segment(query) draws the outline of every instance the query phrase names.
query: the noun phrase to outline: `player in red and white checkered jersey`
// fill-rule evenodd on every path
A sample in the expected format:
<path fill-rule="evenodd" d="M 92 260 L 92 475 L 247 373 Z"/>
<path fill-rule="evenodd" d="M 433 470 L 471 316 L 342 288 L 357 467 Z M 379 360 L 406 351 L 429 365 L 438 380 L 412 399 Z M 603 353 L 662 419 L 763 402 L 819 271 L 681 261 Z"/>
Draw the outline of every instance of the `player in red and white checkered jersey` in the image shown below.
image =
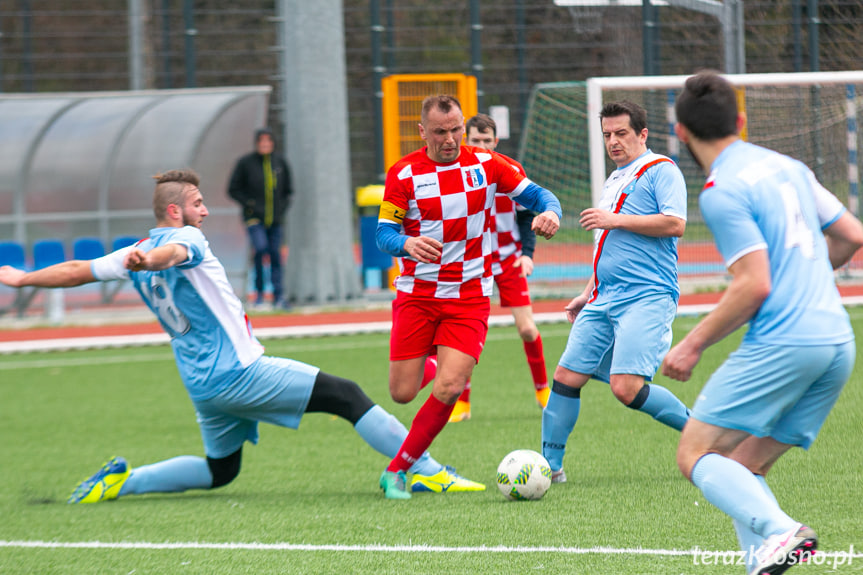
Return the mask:
<path fill-rule="evenodd" d="M 548 379 L 541 337 L 533 316 L 527 278 L 533 271 L 533 256 L 536 240 L 531 224 L 534 214 L 514 202 L 506 194 L 496 194 L 492 214 L 492 270 L 502 306 L 510 308 L 519 334 L 522 339 L 535 390 L 536 401 L 543 409 L 547 403 L 549 392 Z M 494 151 L 499 141 L 494 120 L 486 114 L 478 114 L 466 121 L 466 145 Z M 471 385 L 468 381 L 450 416 L 449 423 L 467 420 L 471 415 L 470 401 Z M 427 384 L 436 374 L 436 357 L 428 357 L 422 383 Z M 513 159 L 507 158 L 516 170 L 525 175 L 523 167 Z"/>
<path fill-rule="evenodd" d="M 395 402 L 408 403 L 419 393 L 426 357 L 437 352 L 438 370 L 430 397 L 419 410 L 401 449 L 381 476 L 380 484 L 387 498 L 409 499 L 404 471 L 428 448 L 447 421 L 478 360 L 488 329 L 489 299 L 492 292 L 492 245 L 490 224 L 495 192 L 505 193 L 522 205 L 539 213 L 531 224 L 535 233 L 550 239 L 558 230 L 561 213 L 557 197 L 520 174 L 504 156 L 478 148 L 463 147 L 464 119 L 459 101 L 451 96 L 435 96 L 424 99 L 419 132 L 427 146 L 402 158 L 388 172 L 376 239 L 378 248 L 399 258 L 401 274 L 396 280 L 397 296 L 394 302 L 390 358 L 390 391 Z M 465 480 L 453 472 L 445 477 L 413 476 L 412 491 L 480 490 L 485 486 Z"/>

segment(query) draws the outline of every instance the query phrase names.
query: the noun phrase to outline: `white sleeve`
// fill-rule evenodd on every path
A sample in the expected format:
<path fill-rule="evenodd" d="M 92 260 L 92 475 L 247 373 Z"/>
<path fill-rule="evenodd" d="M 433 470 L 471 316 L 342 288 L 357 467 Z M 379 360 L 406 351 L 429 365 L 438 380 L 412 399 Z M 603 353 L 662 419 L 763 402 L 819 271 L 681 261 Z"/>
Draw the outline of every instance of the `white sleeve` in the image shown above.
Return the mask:
<path fill-rule="evenodd" d="M 809 177 L 812 188 L 821 229 L 825 229 L 834 223 L 845 211 L 845 207 L 839 199 L 819 183 L 812 172 L 809 172 Z"/>
<path fill-rule="evenodd" d="M 128 246 L 91 261 L 91 271 L 97 280 L 102 281 L 128 279 L 129 270 L 124 267 L 124 261 L 126 254 L 136 246 Z"/>

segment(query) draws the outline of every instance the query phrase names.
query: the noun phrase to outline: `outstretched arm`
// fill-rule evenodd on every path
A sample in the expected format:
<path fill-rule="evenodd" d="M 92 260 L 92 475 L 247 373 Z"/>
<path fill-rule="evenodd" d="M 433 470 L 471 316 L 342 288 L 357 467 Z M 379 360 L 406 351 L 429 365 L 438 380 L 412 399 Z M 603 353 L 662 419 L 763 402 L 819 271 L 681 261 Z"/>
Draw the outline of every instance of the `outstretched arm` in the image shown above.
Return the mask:
<path fill-rule="evenodd" d="M 157 247 L 145 252 L 137 248 L 131 250 L 125 255 L 124 266 L 131 271 L 157 271 L 167 269 L 187 261 L 189 256 L 188 249 L 185 245 L 173 243 L 170 243 L 163 246 Z"/>
<path fill-rule="evenodd" d="M 50 288 L 73 287 L 97 281 L 91 270 L 90 261 L 80 260 L 72 260 L 31 272 L 27 272 L 8 266 L 0 266 L 0 282 L 8 286 L 17 288 L 30 286 Z"/>

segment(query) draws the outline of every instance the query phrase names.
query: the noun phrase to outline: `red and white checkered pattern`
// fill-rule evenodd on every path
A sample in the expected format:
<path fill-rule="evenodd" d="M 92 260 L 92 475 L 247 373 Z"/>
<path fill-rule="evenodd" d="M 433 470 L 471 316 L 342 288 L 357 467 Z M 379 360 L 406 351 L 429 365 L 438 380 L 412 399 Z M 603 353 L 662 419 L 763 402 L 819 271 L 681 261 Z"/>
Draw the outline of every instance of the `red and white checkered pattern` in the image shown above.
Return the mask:
<path fill-rule="evenodd" d="M 521 255 L 521 238 L 516 219 L 516 210 L 524 209 L 511 200 L 506 194 L 496 194 L 492 214 L 491 228 L 492 232 L 492 272 L 494 276 L 500 275 L 505 267 L 512 265 L 515 259 Z M 523 167 L 513 159 L 505 157 L 522 176 L 526 177 Z"/>
<path fill-rule="evenodd" d="M 463 146 L 459 157 L 454 163 L 438 164 L 429 159 L 424 148 L 405 156 L 390 169 L 387 177 L 384 200 L 406 211 L 402 224 L 405 235 L 415 237 L 422 235 L 436 239 L 443 244 L 442 256 L 438 262 L 425 264 L 408 257 L 399 258 L 401 274 L 396 281 L 396 288 L 400 291 L 420 296 L 446 299 L 491 296 L 493 282 L 491 263 L 492 257 L 491 216 L 496 190 L 515 198 L 531 182 L 512 167 L 504 156 L 478 148 Z"/>

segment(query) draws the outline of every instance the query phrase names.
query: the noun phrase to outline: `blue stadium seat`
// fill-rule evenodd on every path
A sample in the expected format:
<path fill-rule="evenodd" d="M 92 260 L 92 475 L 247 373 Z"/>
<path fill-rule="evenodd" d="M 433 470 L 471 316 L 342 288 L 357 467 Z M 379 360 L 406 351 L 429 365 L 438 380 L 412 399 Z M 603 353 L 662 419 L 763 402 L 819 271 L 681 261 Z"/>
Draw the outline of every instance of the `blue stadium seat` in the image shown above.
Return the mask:
<path fill-rule="evenodd" d="M 112 243 L 112 252 L 117 250 L 134 244 L 138 242 L 140 238 L 133 236 L 119 236 L 115 237 Z"/>
<path fill-rule="evenodd" d="M 78 260 L 90 260 L 105 256 L 105 250 L 104 245 L 101 239 L 93 237 L 81 237 L 75 239 L 73 243 L 73 259 Z"/>
<path fill-rule="evenodd" d="M 9 265 L 18 269 L 25 270 L 25 253 L 24 248 L 20 243 L 12 241 L 4 241 L 0 243 L 0 266 L 5 265 Z"/>
<path fill-rule="evenodd" d="M 0 266 L 5 265 L 9 265 L 21 270 L 26 270 L 25 254 L 23 245 L 17 242 L 11 241 L 0 242 Z M 4 315 L 8 312 L 15 310 L 18 316 L 22 317 L 27 307 L 35 294 L 36 288 L 19 288 L 15 290 L 14 299 L 6 305 L 0 306 L 0 316 Z"/>
<path fill-rule="evenodd" d="M 66 261 L 65 250 L 63 243 L 59 240 L 53 239 L 42 239 L 34 242 L 32 250 L 34 269 L 39 270 Z"/>

